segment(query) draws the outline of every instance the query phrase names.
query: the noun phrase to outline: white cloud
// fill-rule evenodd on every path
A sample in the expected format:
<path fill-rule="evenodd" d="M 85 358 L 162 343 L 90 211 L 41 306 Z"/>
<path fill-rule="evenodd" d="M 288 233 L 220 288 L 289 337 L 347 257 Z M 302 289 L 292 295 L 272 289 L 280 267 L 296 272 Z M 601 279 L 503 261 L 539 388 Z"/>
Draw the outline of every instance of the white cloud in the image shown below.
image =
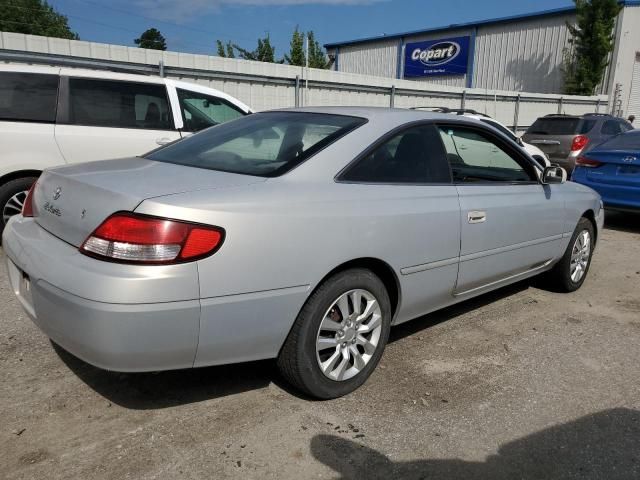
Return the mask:
<path fill-rule="evenodd" d="M 168 19 L 182 21 L 201 15 L 217 11 L 221 6 L 288 6 L 311 5 L 336 5 L 341 6 L 368 5 L 389 0 L 134 0 L 135 5 L 144 10 L 145 15 L 164 20 Z"/>

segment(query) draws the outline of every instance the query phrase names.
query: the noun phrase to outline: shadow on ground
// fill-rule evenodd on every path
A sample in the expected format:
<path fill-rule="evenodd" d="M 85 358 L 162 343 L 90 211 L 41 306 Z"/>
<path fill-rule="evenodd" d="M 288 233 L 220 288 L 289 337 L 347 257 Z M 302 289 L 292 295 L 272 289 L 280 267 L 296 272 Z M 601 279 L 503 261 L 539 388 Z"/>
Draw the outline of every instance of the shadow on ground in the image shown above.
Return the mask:
<path fill-rule="evenodd" d="M 60 346 L 53 344 L 55 351 L 64 363 L 87 385 L 113 403 L 131 409 L 158 409 L 218 398 L 267 387 L 276 375 L 275 363 L 271 361 L 253 362 L 235 365 L 146 373 L 122 373 L 106 371 L 86 363 L 66 351 Z"/>
<path fill-rule="evenodd" d="M 403 462 L 393 462 L 382 453 L 350 440 L 330 435 L 317 435 L 312 439 L 310 448 L 314 458 L 340 474 L 344 479 L 377 479 L 492 480 L 534 479 L 557 480 L 564 479 L 605 480 L 630 480 L 640 478 L 640 412 L 628 409 L 613 409 L 586 416 L 572 422 L 555 426 L 501 446 L 497 454 L 489 457 L 483 462 L 468 462 L 456 459 L 428 459 Z M 414 456 L 410 451 L 407 456 Z"/>
<path fill-rule="evenodd" d="M 59 346 L 53 344 L 56 352 L 61 359 L 84 383 L 111 402 L 130 409 L 157 409 L 192 403 L 226 396 L 267 387 L 270 383 L 274 383 L 289 393 L 304 399 L 309 398 L 290 388 L 278 374 L 274 361 L 264 361 L 214 367 L 150 373 L 125 373 L 109 372 L 90 365 L 69 353 Z M 394 342 L 476 309 L 517 293 L 528 288 L 530 284 L 526 281 L 512 285 L 416 319 L 393 328 L 389 342 Z"/>
<path fill-rule="evenodd" d="M 605 213 L 605 228 L 630 233 L 636 233 L 640 234 L 640 213 L 609 211 L 608 209 Z"/>

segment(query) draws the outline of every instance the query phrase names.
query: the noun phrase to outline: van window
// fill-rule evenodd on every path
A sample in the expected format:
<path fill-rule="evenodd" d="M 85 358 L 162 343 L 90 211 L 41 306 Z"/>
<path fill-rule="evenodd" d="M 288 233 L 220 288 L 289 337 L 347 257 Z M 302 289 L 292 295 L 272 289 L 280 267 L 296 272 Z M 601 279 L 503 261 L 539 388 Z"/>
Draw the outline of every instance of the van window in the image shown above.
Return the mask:
<path fill-rule="evenodd" d="M 196 92 L 181 89 L 177 89 L 181 109 L 185 126 L 183 130 L 194 132 L 222 123 L 242 117 L 246 114 L 228 102 L 220 98 Z"/>
<path fill-rule="evenodd" d="M 69 83 L 70 106 L 69 117 L 70 123 L 76 125 L 157 130 L 169 130 L 173 128 L 173 124 L 167 99 L 166 88 L 162 85 L 77 78 L 70 78 Z"/>
<path fill-rule="evenodd" d="M 1 72 L 0 77 L 0 120 L 13 121 L 47 122 L 51 123 L 55 121 L 59 78 L 57 75 Z"/>

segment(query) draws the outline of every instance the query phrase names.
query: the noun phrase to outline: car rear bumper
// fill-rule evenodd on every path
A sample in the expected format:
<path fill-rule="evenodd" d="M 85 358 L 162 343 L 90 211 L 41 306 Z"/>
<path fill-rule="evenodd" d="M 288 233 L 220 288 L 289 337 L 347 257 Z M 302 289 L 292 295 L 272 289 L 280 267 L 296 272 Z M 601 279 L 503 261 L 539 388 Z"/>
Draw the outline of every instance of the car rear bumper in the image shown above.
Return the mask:
<path fill-rule="evenodd" d="M 11 287 L 24 309 L 37 326 L 55 342 L 82 360 L 105 369 L 119 371 L 149 371 L 193 367 L 198 343 L 200 312 L 200 301 L 196 298 L 179 301 L 131 303 L 127 294 L 114 289 L 113 298 L 103 301 L 88 298 L 78 292 L 95 292 L 93 296 L 105 298 L 104 289 L 110 290 L 119 281 L 110 270 L 113 265 L 83 256 L 72 246 L 47 233 L 32 220 L 19 217 L 11 220 L 5 229 L 3 241 Z M 78 287 L 71 292 L 61 286 L 70 286 L 69 279 L 87 279 L 87 270 L 95 273 L 90 279 L 93 283 L 91 290 Z M 121 264 L 122 276 L 119 280 L 129 290 L 137 291 L 136 282 L 130 278 L 132 271 Z M 177 274 L 173 280 L 175 289 L 181 289 L 182 270 L 176 270 Z M 161 281 L 163 291 L 171 282 L 164 269 Z M 138 281 L 152 288 L 153 283 L 144 277 Z M 107 273 L 100 275 L 94 271 L 107 266 Z M 117 296 L 124 299 L 118 302 L 113 301 Z"/>
<path fill-rule="evenodd" d="M 591 181 L 583 169 L 577 169 L 572 177 L 572 181 L 589 187 L 599 193 L 606 208 L 622 210 L 640 210 L 640 188 L 632 186 L 611 184 Z"/>
<path fill-rule="evenodd" d="M 297 315 L 309 293 L 309 285 L 199 299 L 198 268 L 196 262 L 170 266 L 137 266 L 105 262 L 80 254 L 77 249 L 47 232 L 32 219 L 15 216 L 4 229 L 3 240 L 11 287 L 24 309 L 38 327 L 56 343 L 79 358 L 102 369 L 127 372 L 166 370 L 232 363 L 276 357 Z"/>

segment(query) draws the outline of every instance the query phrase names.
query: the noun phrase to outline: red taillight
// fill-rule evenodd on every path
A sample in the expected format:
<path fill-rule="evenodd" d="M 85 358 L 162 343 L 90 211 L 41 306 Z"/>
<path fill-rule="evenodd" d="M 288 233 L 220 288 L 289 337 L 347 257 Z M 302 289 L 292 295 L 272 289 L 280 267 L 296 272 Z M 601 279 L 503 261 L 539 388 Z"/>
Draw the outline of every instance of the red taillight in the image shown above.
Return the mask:
<path fill-rule="evenodd" d="M 589 142 L 589 138 L 583 135 L 577 135 L 573 140 L 571 148 L 571 151 L 574 152 L 584 149 Z"/>
<path fill-rule="evenodd" d="M 37 184 L 37 181 L 32 184 L 29 190 L 24 202 L 22 212 L 23 217 L 34 217 L 33 204 L 33 197 L 35 188 Z"/>
<path fill-rule="evenodd" d="M 224 232 L 221 228 L 125 212 L 121 212 L 113 215 L 105 220 L 87 239 L 80 248 L 81 252 L 89 255 L 122 262 L 153 264 L 178 263 L 202 258 L 212 254 L 220 247 L 224 239 Z"/>
<path fill-rule="evenodd" d="M 602 162 L 595 160 L 582 156 L 577 158 L 575 162 L 576 166 L 580 166 L 592 168 L 602 165 Z"/>

